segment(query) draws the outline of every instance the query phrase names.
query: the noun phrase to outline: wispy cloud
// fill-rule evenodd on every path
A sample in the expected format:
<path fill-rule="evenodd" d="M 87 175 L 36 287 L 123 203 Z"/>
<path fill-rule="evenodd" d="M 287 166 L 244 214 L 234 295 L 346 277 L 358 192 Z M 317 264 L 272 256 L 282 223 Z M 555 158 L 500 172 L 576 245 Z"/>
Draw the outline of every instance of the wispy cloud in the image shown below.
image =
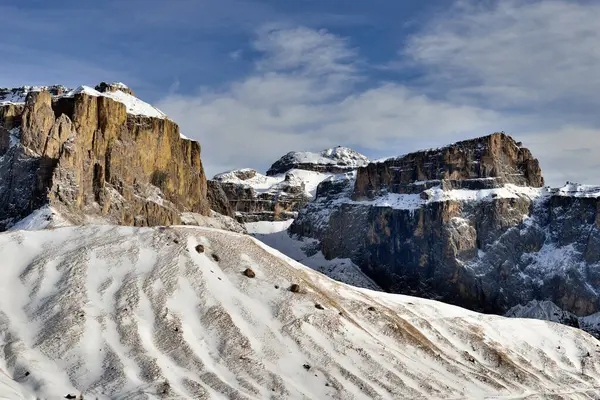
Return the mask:
<path fill-rule="evenodd" d="M 565 178 L 593 183 L 596 179 L 596 156 L 600 150 L 600 48 L 596 45 L 600 40 L 600 3 L 586 0 L 460 0 L 452 2 L 405 2 L 347 0 L 343 9 L 332 2 L 296 2 L 228 0 L 145 0 L 89 2 L 69 0 L 34 6 L 27 1 L 8 6 L 2 4 L 0 86 L 61 83 L 66 85 L 95 84 L 101 80 L 124 80 L 144 99 L 155 102 L 180 124 L 186 135 L 200 140 L 209 174 L 235 167 L 249 166 L 261 169 L 289 150 L 318 149 L 340 144 L 362 148 L 368 155 L 397 154 L 501 130 L 516 135 L 539 159 L 550 184 L 560 184 Z M 389 62 L 386 69 L 372 67 Z"/>

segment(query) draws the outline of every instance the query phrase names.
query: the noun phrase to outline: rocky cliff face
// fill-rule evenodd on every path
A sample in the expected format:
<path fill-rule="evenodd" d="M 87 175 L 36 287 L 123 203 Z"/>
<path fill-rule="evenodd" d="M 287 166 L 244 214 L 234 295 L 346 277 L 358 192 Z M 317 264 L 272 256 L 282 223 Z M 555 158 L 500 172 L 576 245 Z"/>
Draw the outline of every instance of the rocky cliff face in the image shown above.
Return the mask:
<path fill-rule="evenodd" d="M 354 171 L 368 162 L 366 157 L 350 149 L 342 147 L 337 147 L 317 153 L 305 152 L 291 152 L 276 161 L 268 171 L 267 175 L 263 175 L 252 169 L 240 169 L 219 174 L 214 179 L 215 190 L 224 192 L 229 202 L 231 208 L 240 222 L 275 221 L 295 218 L 298 212 L 311 201 L 315 198 L 317 186 L 324 180 L 340 173 L 346 173 Z"/>
<path fill-rule="evenodd" d="M 488 136 L 456 143 L 442 148 L 412 153 L 404 156 L 373 163 L 359 169 L 353 195 L 353 199 L 373 198 L 383 193 L 418 193 L 428 188 L 441 185 L 445 189 L 481 189 L 499 187 L 508 183 L 521 186 L 542 187 L 544 182 L 538 162 L 529 151 L 503 133 L 496 133 Z"/>
<path fill-rule="evenodd" d="M 535 299 L 552 301 L 562 309 L 582 317 L 600 311 L 600 189 L 575 185 L 555 190 L 544 188 L 539 164 L 529 151 L 505 134 L 494 134 L 486 137 L 458 143 L 441 149 L 415 153 L 378 163 L 372 163 L 358 170 L 356 180 L 327 181 L 319 186 L 317 199 L 300 212 L 290 229 L 291 233 L 318 239 L 327 258 L 349 257 L 384 290 L 433 298 L 481 311 L 503 313 L 512 307 Z"/>
<path fill-rule="evenodd" d="M 64 87 L 39 88 L 24 88 L 0 91 L 0 229 L 4 230 L 39 207 L 49 204 L 74 223 L 92 221 L 97 217 L 117 224 L 143 226 L 180 223 L 180 214 L 184 211 L 208 215 L 210 211 L 207 196 L 207 185 L 200 158 L 200 146 L 197 142 L 180 138 L 179 127 L 158 110 L 134 97 L 132 92 L 122 84 L 101 85 L 94 89 L 83 87 L 68 92 Z"/>

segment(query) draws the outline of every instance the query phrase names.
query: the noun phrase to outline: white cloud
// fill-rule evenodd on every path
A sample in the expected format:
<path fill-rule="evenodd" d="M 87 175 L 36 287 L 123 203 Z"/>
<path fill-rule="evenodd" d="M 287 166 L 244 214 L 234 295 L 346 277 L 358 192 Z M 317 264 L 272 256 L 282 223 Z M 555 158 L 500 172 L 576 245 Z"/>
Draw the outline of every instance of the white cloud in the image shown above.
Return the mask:
<path fill-rule="evenodd" d="M 258 71 L 285 71 L 312 77 L 333 75 L 351 79 L 356 71 L 356 52 L 349 47 L 345 39 L 330 33 L 325 30 L 316 30 L 304 27 L 290 29 L 274 28 L 266 26 L 260 30 L 257 38 L 253 43 L 256 50 L 262 52 L 264 56 L 257 64 Z"/>
<path fill-rule="evenodd" d="M 398 84 L 384 83 L 361 91 L 356 85 L 363 77 L 357 52 L 349 46 L 347 40 L 323 30 L 315 30 L 301 27 L 292 29 L 268 28 L 260 30 L 253 46 L 261 55 L 252 74 L 219 90 L 204 90 L 194 96 L 170 95 L 157 105 L 180 125 L 185 134 L 199 140 L 203 147 L 202 157 L 209 176 L 226 169 L 249 166 L 263 169 L 290 150 L 317 150 L 336 145 L 358 146 L 395 154 L 417 149 L 419 145 L 438 145 L 467 136 L 475 136 L 492 132 L 498 120 L 496 113 L 467 105 L 455 106 L 447 102 L 434 100 Z"/>
<path fill-rule="evenodd" d="M 600 31 L 596 22 L 600 19 L 600 4 L 590 2 L 505 0 L 499 1 L 460 1 L 448 10 L 433 17 L 409 38 L 397 65 L 410 66 L 420 72 L 422 78 L 405 83 L 393 82 L 372 84 L 373 71 L 348 40 L 324 30 L 268 26 L 259 30 L 248 54 L 259 54 L 249 75 L 218 90 L 206 89 L 193 96 L 171 95 L 159 104 L 190 135 L 203 143 L 203 160 L 209 174 L 236 167 L 266 168 L 280 156 L 291 150 L 317 150 L 336 145 L 359 147 L 371 153 L 392 155 L 504 130 L 528 146 L 540 161 L 547 182 L 553 186 L 568 180 L 599 184 L 597 155 L 600 150 L 600 115 L 596 111 L 600 105 Z"/>
<path fill-rule="evenodd" d="M 527 144 L 534 154 L 539 160 L 543 170 L 546 183 L 552 186 L 560 186 L 568 181 L 589 184 L 600 184 L 600 159 L 598 155 L 600 151 L 600 128 L 593 128 L 576 125 L 566 125 L 553 130 L 546 130 L 526 133 Z"/>
<path fill-rule="evenodd" d="M 239 50 L 235 50 L 229 53 L 229 56 L 231 59 L 236 61 L 241 59 L 243 53 L 241 49 L 237 49 Z"/>

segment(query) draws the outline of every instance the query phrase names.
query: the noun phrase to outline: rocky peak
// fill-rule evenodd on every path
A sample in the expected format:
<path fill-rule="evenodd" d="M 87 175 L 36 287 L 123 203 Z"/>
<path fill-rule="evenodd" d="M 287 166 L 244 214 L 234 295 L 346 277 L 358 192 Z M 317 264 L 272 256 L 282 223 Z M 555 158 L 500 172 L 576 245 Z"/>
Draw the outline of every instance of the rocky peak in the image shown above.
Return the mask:
<path fill-rule="evenodd" d="M 538 162 L 527 148 L 523 147 L 511 137 L 503 133 L 496 133 L 479 138 L 458 142 L 442 148 L 420 151 L 370 164 L 358 170 L 356 184 L 353 197 L 357 199 L 372 198 L 384 192 L 397 193 L 417 193 L 434 186 L 456 189 L 484 189 L 495 188 L 508 184 L 521 186 L 542 187 L 544 182 Z"/>
<path fill-rule="evenodd" d="M 222 173 L 216 175 L 213 179 L 217 181 L 224 182 L 249 181 L 257 176 L 257 171 L 253 169 L 247 168 L 242 169 L 238 169 Z"/>
<path fill-rule="evenodd" d="M 438 149 L 421 151 L 373 163 L 356 171 L 356 180 L 325 180 L 319 187 L 317 199 L 301 209 L 289 232 L 317 240 L 326 259 L 349 258 L 384 290 L 429 297 L 482 311 L 504 313 L 512 307 L 533 300 L 550 300 L 559 308 L 582 318 L 600 312 L 600 296 L 598 290 L 600 279 L 600 187 L 570 183 L 558 189 L 544 188 L 539 163 L 526 148 L 501 132 L 484 137 L 460 142 Z M 532 314 L 547 319 L 556 312 L 546 306 L 532 307 Z M 560 315 L 561 322 L 577 321 L 568 315 Z M 600 323 L 586 321 L 586 326 L 599 327 Z"/>
<path fill-rule="evenodd" d="M 347 147 L 338 146 L 318 152 L 290 152 L 285 155 L 275 162 L 267 172 L 267 176 L 271 176 L 283 173 L 292 169 L 298 169 L 326 173 L 344 173 L 366 165 L 370 162 L 367 157 Z"/>

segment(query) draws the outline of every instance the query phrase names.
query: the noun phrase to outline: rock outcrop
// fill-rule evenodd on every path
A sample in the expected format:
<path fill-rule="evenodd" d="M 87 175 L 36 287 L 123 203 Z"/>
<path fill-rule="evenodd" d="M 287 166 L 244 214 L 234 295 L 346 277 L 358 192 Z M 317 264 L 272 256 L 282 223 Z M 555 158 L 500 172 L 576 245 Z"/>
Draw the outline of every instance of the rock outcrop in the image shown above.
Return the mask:
<path fill-rule="evenodd" d="M 121 84 L 111 85 L 101 84 L 95 90 L 84 86 L 71 92 L 62 87 L 40 88 L 24 88 L 9 91 L 11 95 L 0 95 L 0 229 L 4 230 L 39 207 L 49 204 L 74 223 L 81 223 L 99 218 L 114 223 L 139 226 L 173 224 L 179 223 L 181 212 L 190 212 L 206 215 L 210 212 L 207 196 L 207 185 L 200 157 L 200 143 L 180 138 L 179 127 L 153 107 L 132 96 L 132 92 Z"/>
<path fill-rule="evenodd" d="M 503 314 L 513 306 L 535 300 L 550 300 L 564 310 L 579 316 L 600 312 L 600 188 L 569 185 L 561 189 L 543 188 L 543 179 L 538 162 L 529 151 L 505 134 L 494 134 L 482 138 L 461 142 L 441 149 L 415 153 L 378 163 L 372 163 L 358 170 L 356 180 L 325 181 L 319 186 L 317 199 L 302 210 L 290 228 L 290 233 L 319 240 L 322 251 L 327 258 L 348 257 L 386 291 L 429 297 L 481 311 Z"/>

